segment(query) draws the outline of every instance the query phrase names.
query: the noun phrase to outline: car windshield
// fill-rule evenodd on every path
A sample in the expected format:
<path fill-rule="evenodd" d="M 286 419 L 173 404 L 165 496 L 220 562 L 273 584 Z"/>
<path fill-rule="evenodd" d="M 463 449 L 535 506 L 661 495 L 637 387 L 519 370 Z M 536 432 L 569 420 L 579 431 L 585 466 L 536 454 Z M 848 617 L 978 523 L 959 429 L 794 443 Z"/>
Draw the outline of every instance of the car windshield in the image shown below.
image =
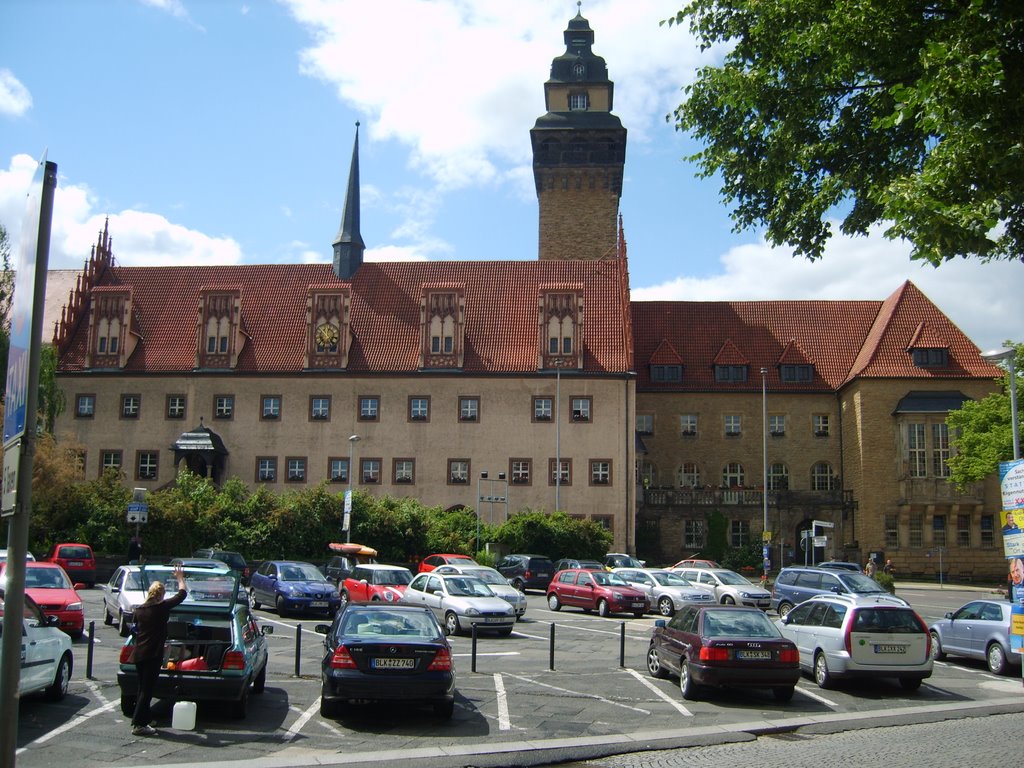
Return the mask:
<path fill-rule="evenodd" d="M 752 586 L 749 581 L 738 574 L 730 571 L 724 571 L 715 573 L 714 575 L 718 577 L 723 584 L 739 586 Z"/>
<path fill-rule="evenodd" d="M 692 583 L 680 575 L 666 571 L 661 572 L 652 572 L 651 575 L 657 583 L 663 586 L 674 586 L 685 587 L 692 586 Z"/>
<path fill-rule="evenodd" d="M 508 585 L 508 580 L 503 577 L 500 573 L 495 570 L 487 568 L 480 568 L 467 572 L 467 574 L 484 582 L 489 585 Z"/>
<path fill-rule="evenodd" d="M 399 570 L 381 569 L 374 571 L 373 578 L 373 583 L 377 585 L 408 585 L 412 579 L 411 573 L 405 570 Z"/>
<path fill-rule="evenodd" d="M 129 573 L 126 578 L 123 589 L 128 590 L 142 590 L 143 586 L 140 577 L 138 573 Z"/>
<path fill-rule="evenodd" d="M 58 556 L 63 559 L 90 559 L 92 555 L 88 547 L 68 546 L 60 548 L 59 554 Z"/>
<path fill-rule="evenodd" d="M 862 574 L 852 573 L 847 574 L 843 573 L 838 576 L 849 591 L 858 594 L 889 593 L 884 589 L 875 580 L 868 576 Z"/>
<path fill-rule="evenodd" d="M 244 559 L 239 553 L 220 552 L 214 554 L 212 558 L 228 564 L 232 568 L 240 570 L 244 568 L 246 564 Z"/>
<path fill-rule="evenodd" d="M 73 586 L 68 577 L 62 569 L 58 568 L 27 568 L 25 574 L 25 588 L 54 589 L 71 589 Z"/>
<path fill-rule="evenodd" d="M 342 622 L 339 633 L 340 636 L 367 638 L 386 636 L 397 636 L 417 638 L 427 640 L 438 639 L 440 635 L 436 624 L 426 612 L 349 611 Z"/>
<path fill-rule="evenodd" d="M 774 624 L 760 611 L 732 610 L 713 610 L 705 612 L 703 628 L 703 635 L 709 637 L 741 637 L 764 638 L 780 638 L 781 634 Z"/>
<path fill-rule="evenodd" d="M 631 586 L 619 575 L 614 573 L 601 571 L 596 571 L 591 573 L 597 584 L 605 586 Z"/>
<path fill-rule="evenodd" d="M 281 567 L 279 575 L 279 580 L 284 581 L 326 581 L 324 575 L 314 566 L 310 564 L 288 564 Z"/>
<path fill-rule="evenodd" d="M 470 577 L 454 577 L 446 579 L 448 593 L 453 596 L 480 597 L 487 597 L 494 596 L 494 592 L 482 581 L 478 579 Z"/>
<path fill-rule="evenodd" d="M 857 610 L 852 630 L 856 632 L 886 632 L 902 634 L 921 634 L 926 631 L 912 610 L 895 608 L 864 608 Z"/>

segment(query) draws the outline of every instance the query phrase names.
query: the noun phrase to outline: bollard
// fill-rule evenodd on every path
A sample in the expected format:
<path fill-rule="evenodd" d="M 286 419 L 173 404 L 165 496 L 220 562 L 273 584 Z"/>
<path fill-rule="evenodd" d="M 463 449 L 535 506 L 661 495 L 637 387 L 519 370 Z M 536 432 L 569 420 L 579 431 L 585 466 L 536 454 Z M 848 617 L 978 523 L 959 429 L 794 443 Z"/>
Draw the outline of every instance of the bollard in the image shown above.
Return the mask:
<path fill-rule="evenodd" d="M 549 669 L 553 671 L 555 668 L 554 662 L 555 648 L 555 625 L 552 621 L 550 625 L 549 659 Z"/>
<path fill-rule="evenodd" d="M 95 621 L 89 621 L 89 627 L 87 653 L 86 670 L 86 679 L 93 679 L 93 675 L 94 639 Z"/>
<path fill-rule="evenodd" d="M 626 628 L 624 621 L 620 623 L 620 655 L 619 662 L 620 668 L 625 668 L 624 658 L 625 660 L 625 632 Z"/>
<path fill-rule="evenodd" d="M 301 650 L 302 628 L 302 624 L 296 624 L 296 639 L 295 660 L 294 677 L 300 677 L 300 662 Z"/>
<path fill-rule="evenodd" d="M 477 668 L 477 649 L 478 631 L 477 624 L 473 623 L 471 627 L 472 638 L 471 665 L 471 671 L 476 674 Z"/>

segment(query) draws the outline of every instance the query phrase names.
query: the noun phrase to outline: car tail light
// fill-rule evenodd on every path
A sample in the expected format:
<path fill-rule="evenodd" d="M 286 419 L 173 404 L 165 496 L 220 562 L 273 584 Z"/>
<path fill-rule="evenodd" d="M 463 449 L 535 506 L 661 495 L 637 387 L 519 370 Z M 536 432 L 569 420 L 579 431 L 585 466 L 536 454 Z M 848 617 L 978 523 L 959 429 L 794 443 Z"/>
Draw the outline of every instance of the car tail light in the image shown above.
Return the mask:
<path fill-rule="evenodd" d="M 844 641 L 845 649 L 848 655 L 852 657 L 852 627 L 856 618 L 856 613 L 854 612 L 847 623 L 844 634 Z"/>
<path fill-rule="evenodd" d="M 532 578 L 532 574 L 530 570 L 526 570 L 524 573 L 524 578 L 528 580 Z"/>
<path fill-rule="evenodd" d="M 433 660 L 428 667 L 428 671 L 450 671 L 452 668 L 452 659 L 449 649 L 441 647 L 438 651 Z"/>
<path fill-rule="evenodd" d="M 121 648 L 119 659 L 119 663 L 124 664 L 132 663 L 131 658 L 134 647 L 129 645 L 126 645 Z"/>
<path fill-rule="evenodd" d="M 344 645 L 339 645 L 335 650 L 331 658 L 329 665 L 331 669 L 355 669 L 357 665 L 348 650 Z"/>
<path fill-rule="evenodd" d="M 799 651 L 794 648 L 787 648 L 781 650 L 779 654 L 779 661 L 785 663 L 799 663 Z"/>
<path fill-rule="evenodd" d="M 243 652 L 233 650 L 226 653 L 225 654 L 222 661 L 222 669 L 241 670 L 245 669 L 245 660 Z"/>
<path fill-rule="evenodd" d="M 699 657 L 701 661 L 727 661 L 729 657 L 729 650 L 723 647 L 701 647 Z"/>
<path fill-rule="evenodd" d="M 926 624 L 920 615 L 915 612 L 914 615 L 922 631 L 924 632 L 926 640 L 926 658 L 931 659 L 931 650 L 932 636 Z"/>

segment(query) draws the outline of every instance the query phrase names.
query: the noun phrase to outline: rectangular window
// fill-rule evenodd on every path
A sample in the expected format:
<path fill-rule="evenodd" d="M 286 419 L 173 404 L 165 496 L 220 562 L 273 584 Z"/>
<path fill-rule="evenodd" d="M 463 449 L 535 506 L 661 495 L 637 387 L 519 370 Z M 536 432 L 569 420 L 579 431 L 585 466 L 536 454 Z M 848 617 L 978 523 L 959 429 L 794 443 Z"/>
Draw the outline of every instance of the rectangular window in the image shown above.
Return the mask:
<path fill-rule="evenodd" d="M 691 550 L 701 550 L 704 546 L 704 524 L 702 520 L 686 520 L 684 523 L 684 548 Z"/>
<path fill-rule="evenodd" d="M 543 397 L 533 397 L 533 421 L 552 421 L 552 412 L 553 402 L 551 398 Z"/>
<path fill-rule="evenodd" d="M 946 519 L 945 515 L 934 515 L 933 520 L 933 545 L 938 546 L 946 546 L 947 542 L 946 527 Z"/>
<path fill-rule="evenodd" d="M 521 458 L 515 458 L 510 461 L 510 473 L 511 483 L 515 485 L 528 485 L 531 483 L 532 463 L 531 459 Z"/>
<path fill-rule="evenodd" d="M 957 514 L 957 541 L 956 543 L 958 547 L 967 548 L 971 547 L 971 537 L 970 514 Z"/>
<path fill-rule="evenodd" d="M 813 380 L 813 366 L 809 365 L 793 365 L 785 364 L 780 366 L 780 381 L 787 383 L 805 383 Z"/>
<path fill-rule="evenodd" d="M 256 481 L 259 483 L 272 483 L 277 481 L 277 457 L 257 457 L 256 462 Z"/>
<path fill-rule="evenodd" d="M 220 336 L 219 339 L 219 353 L 223 354 L 227 353 L 228 349 L 228 336 Z"/>
<path fill-rule="evenodd" d="M 830 433 L 830 419 L 828 414 L 814 414 L 812 417 L 812 426 L 813 432 L 816 437 L 827 437 Z"/>
<path fill-rule="evenodd" d="M 780 437 L 785 435 L 786 427 L 786 419 L 785 415 L 769 415 L 769 434 L 776 437 Z"/>
<path fill-rule="evenodd" d="M 232 419 L 234 407 L 234 395 L 222 395 L 215 397 L 214 419 Z"/>
<path fill-rule="evenodd" d="M 136 474 L 136 480 L 155 481 L 158 476 L 158 452 L 150 451 L 137 451 Z"/>
<path fill-rule="evenodd" d="M 592 399 L 589 397 L 581 397 L 577 398 L 572 398 L 571 402 L 572 410 L 572 420 L 579 422 L 590 422 L 592 419 Z"/>
<path fill-rule="evenodd" d="M 922 367 L 944 367 L 948 365 L 948 349 L 942 348 L 916 348 L 911 350 L 912 360 L 915 366 Z"/>
<path fill-rule="evenodd" d="M 748 377 L 748 366 L 744 365 L 715 365 L 715 381 L 722 383 L 739 383 L 746 382 Z"/>
<path fill-rule="evenodd" d="M 263 395 L 261 398 L 261 407 L 260 420 L 276 420 L 280 418 L 281 412 L 281 405 L 282 399 L 280 395 Z"/>
<path fill-rule="evenodd" d="M 359 421 L 377 421 L 379 418 L 379 398 L 374 396 L 365 396 L 359 398 Z M 379 476 L 379 465 L 378 467 L 378 478 Z"/>
<path fill-rule="evenodd" d="M 415 463 L 413 459 L 409 458 L 393 460 L 393 482 L 403 484 L 413 484 L 415 475 L 414 476 Z"/>
<path fill-rule="evenodd" d="M 650 365 L 650 373 L 652 382 L 659 383 L 673 383 L 682 381 L 682 365 Z"/>
<path fill-rule="evenodd" d="M 923 519 L 921 514 L 911 514 L 909 522 L 909 546 L 912 548 L 919 548 L 923 547 Z"/>
<path fill-rule="evenodd" d="M 366 484 L 380 484 L 381 460 L 374 458 L 372 459 L 361 459 L 361 483 Z"/>
<path fill-rule="evenodd" d="M 478 397 L 459 397 L 459 421 L 466 422 L 477 422 L 479 418 L 480 403 Z"/>
<path fill-rule="evenodd" d="M 556 459 L 549 459 L 549 471 L 550 485 L 555 485 L 558 477 L 558 485 L 563 486 L 571 485 L 571 460 L 567 459 L 563 459 L 558 463 L 560 466 L 560 471 L 556 469 Z"/>
<path fill-rule="evenodd" d="M 289 457 L 286 459 L 287 473 L 287 482 L 306 482 L 306 457 Z"/>
<path fill-rule="evenodd" d="M 737 437 L 741 435 L 742 431 L 742 417 L 739 415 L 724 415 L 724 428 L 726 437 Z"/>
<path fill-rule="evenodd" d="M 331 396 L 320 396 L 310 396 L 310 419 L 318 421 L 329 421 L 331 408 Z"/>
<path fill-rule="evenodd" d="M 927 477 L 926 429 L 926 425 L 922 423 L 906 424 L 907 436 L 907 459 L 908 473 L 910 477 Z"/>
<path fill-rule="evenodd" d="M 591 515 L 591 520 L 592 520 L 603 528 L 608 531 L 613 531 L 614 519 L 614 515 Z"/>
<path fill-rule="evenodd" d="M 653 434 L 653 415 L 649 414 L 637 414 L 636 419 L 636 431 L 640 434 L 645 435 L 649 435 Z"/>
<path fill-rule="evenodd" d="M 980 546 L 984 549 L 992 549 L 994 546 L 994 516 L 990 514 L 981 515 L 980 524 Z"/>
<path fill-rule="evenodd" d="M 408 405 L 408 417 L 410 421 L 429 421 L 430 398 L 422 396 L 414 396 L 409 398 Z"/>
<path fill-rule="evenodd" d="M 328 461 L 328 474 L 330 482 L 335 483 L 349 483 L 349 458 L 330 457 Z"/>
<path fill-rule="evenodd" d="M 79 394 L 76 399 L 76 409 L 75 414 L 76 418 L 92 418 L 95 414 L 96 395 L 91 394 Z"/>
<path fill-rule="evenodd" d="M 744 520 L 732 520 L 730 533 L 731 543 L 732 547 L 741 547 L 746 546 L 749 542 L 750 535 L 749 526 L 749 522 Z"/>
<path fill-rule="evenodd" d="M 166 397 L 166 409 L 165 411 L 167 419 L 183 419 L 186 414 L 187 400 L 185 395 L 177 394 L 171 394 Z"/>
<path fill-rule="evenodd" d="M 140 416 L 141 402 L 141 396 L 136 394 L 127 394 L 121 396 L 121 418 L 130 419 L 136 419 Z"/>
<path fill-rule="evenodd" d="M 948 465 L 950 453 L 948 425 L 944 423 L 935 423 L 931 424 L 932 431 L 932 473 L 935 478 L 950 478 L 950 469 Z"/>
<path fill-rule="evenodd" d="M 113 470 L 120 473 L 122 465 L 122 451 L 118 450 L 105 450 L 101 452 L 100 472 L 102 476 L 107 470 Z"/>
<path fill-rule="evenodd" d="M 611 460 L 606 459 L 590 460 L 590 485 L 610 485 L 612 480 L 611 469 Z"/>
<path fill-rule="evenodd" d="M 448 459 L 448 470 L 449 484 L 454 484 L 463 485 L 468 484 L 470 471 L 470 459 Z"/>
<path fill-rule="evenodd" d="M 694 437 L 697 435 L 698 425 L 698 419 L 697 415 L 691 414 L 680 415 L 680 428 L 682 437 Z"/>
<path fill-rule="evenodd" d="M 898 522 L 898 515 L 885 515 L 884 519 L 885 529 L 885 545 L 887 549 L 899 549 Z"/>

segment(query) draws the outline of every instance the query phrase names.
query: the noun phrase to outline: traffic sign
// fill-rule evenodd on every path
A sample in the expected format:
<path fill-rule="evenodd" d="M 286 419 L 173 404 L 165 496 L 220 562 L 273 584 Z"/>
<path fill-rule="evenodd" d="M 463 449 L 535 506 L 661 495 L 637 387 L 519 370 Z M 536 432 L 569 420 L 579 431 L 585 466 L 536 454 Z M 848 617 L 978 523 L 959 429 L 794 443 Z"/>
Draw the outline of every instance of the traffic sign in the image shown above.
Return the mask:
<path fill-rule="evenodd" d="M 827 536 L 814 536 L 813 539 L 813 545 L 816 547 L 825 547 L 827 544 Z"/>
<path fill-rule="evenodd" d="M 148 522 L 148 503 L 142 502 L 128 502 L 127 509 L 126 519 L 128 523 L 132 523 L 143 524 Z"/>
<path fill-rule="evenodd" d="M 771 542 L 772 536 L 772 532 L 767 530 L 762 532 L 762 541 L 767 543 Z"/>

